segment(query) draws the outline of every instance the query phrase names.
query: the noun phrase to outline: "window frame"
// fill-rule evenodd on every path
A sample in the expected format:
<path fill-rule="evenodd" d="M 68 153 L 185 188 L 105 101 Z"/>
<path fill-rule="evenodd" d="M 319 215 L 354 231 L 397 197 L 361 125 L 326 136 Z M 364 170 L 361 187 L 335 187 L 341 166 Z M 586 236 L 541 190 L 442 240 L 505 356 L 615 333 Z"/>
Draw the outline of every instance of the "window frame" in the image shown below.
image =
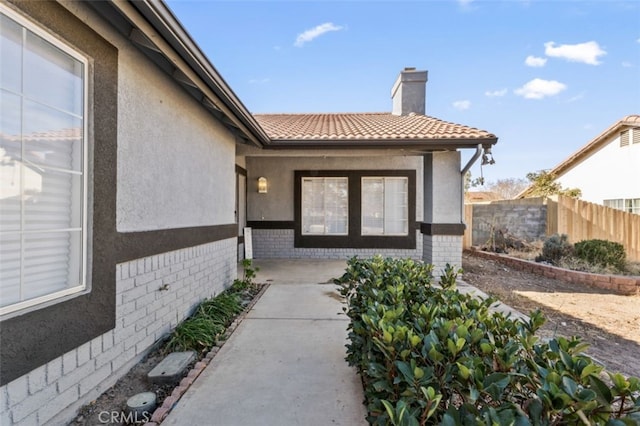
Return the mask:
<path fill-rule="evenodd" d="M 0 3 L 0 13 L 12 20 L 22 27 L 22 34 L 26 30 L 45 41 L 82 64 L 82 102 L 81 161 L 82 167 L 81 174 L 80 203 L 72 203 L 72 209 L 81 208 L 80 243 L 79 275 L 80 281 L 77 285 L 30 299 L 22 300 L 0 308 L 0 317 L 58 300 L 65 300 L 67 296 L 85 293 L 88 289 L 89 266 L 88 261 L 88 222 L 89 158 L 89 107 L 90 61 L 88 57 L 65 42 L 44 28 L 39 24 L 5 6 Z M 20 241 L 24 241 L 24 236 L 31 233 L 22 229 L 12 232 L 20 235 Z M 18 95 L 22 99 L 31 99 L 22 92 L 17 93 L 3 88 L 10 94 Z M 24 262 L 25 251 L 21 243 L 20 262 Z M 22 266 L 21 268 L 20 286 L 23 286 Z M 21 208 L 20 216 L 24 217 L 25 212 Z M 47 170 L 58 170 L 55 166 Z M 35 234 L 45 232 L 38 229 Z M 38 104 L 47 105 L 37 100 Z M 54 109 L 62 111 L 58 107 Z"/>
<path fill-rule="evenodd" d="M 416 222 L 416 170 L 397 170 L 294 170 L 294 248 L 365 248 L 416 249 L 416 232 L 418 228 Z M 408 235 L 363 235 L 361 227 L 362 219 L 362 177 L 408 177 Z M 348 177 L 348 235 L 310 235 L 302 233 L 301 205 L 302 201 L 302 180 L 306 177 Z"/>

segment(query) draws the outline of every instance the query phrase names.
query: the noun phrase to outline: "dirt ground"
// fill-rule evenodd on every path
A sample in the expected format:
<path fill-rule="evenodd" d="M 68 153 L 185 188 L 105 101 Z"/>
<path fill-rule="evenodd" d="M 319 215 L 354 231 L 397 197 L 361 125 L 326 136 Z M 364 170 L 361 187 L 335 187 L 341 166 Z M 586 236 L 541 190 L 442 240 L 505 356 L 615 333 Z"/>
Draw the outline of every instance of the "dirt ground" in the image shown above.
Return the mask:
<path fill-rule="evenodd" d="M 464 281 L 499 299 L 504 303 L 526 314 L 536 309 L 540 309 L 548 320 L 540 332 L 541 337 L 566 336 L 579 336 L 592 346 L 586 352 L 610 371 L 640 377 L 640 295 L 626 296 L 610 294 L 605 291 L 577 284 L 560 281 L 513 269 L 494 261 L 464 254 L 463 259 Z"/>

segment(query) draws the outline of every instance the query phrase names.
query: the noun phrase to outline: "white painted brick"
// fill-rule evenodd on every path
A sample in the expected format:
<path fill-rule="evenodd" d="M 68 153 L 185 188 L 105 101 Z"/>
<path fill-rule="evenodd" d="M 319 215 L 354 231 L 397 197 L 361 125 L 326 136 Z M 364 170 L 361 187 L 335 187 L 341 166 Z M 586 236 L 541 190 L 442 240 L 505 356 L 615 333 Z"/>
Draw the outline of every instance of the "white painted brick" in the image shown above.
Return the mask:
<path fill-rule="evenodd" d="M 141 275 L 136 276 L 134 279 L 135 285 L 136 287 L 141 286 L 142 286 L 151 282 L 156 279 L 155 274 L 155 272 L 151 271 L 151 270 L 146 273 Z"/>
<path fill-rule="evenodd" d="M 62 358 L 63 364 L 63 374 L 67 374 L 73 370 L 77 367 L 77 354 L 75 350 L 63 354 Z"/>
<path fill-rule="evenodd" d="M 102 353 L 102 336 L 98 336 L 90 341 L 90 358 L 95 359 L 98 355 Z"/>
<path fill-rule="evenodd" d="M 16 426 L 30 426 L 37 425 L 39 424 L 37 411 L 35 411 L 29 415 L 21 420 L 20 421 L 16 420 L 16 416 L 17 415 L 13 414 L 13 425 Z"/>
<path fill-rule="evenodd" d="M 123 324 L 124 328 L 128 328 L 129 327 L 141 318 L 145 316 L 146 316 L 146 311 L 143 307 L 143 309 L 137 309 L 123 319 Z"/>
<path fill-rule="evenodd" d="M 41 424 L 46 424 L 48 421 L 62 410 L 66 408 L 78 400 L 79 396 L 78 390 L 78 386 L 73 386 L 62 393 L 57 395 L 45 405 L 38 410 L 38 419 Z"/>
<path fill-rule="evenodd" d="M 151 335 L 146 337 L 137 343 L 135 349 L 136 347 L 136 355 L 140 354 L 146 351 L 155 341 L 154 337 L 155 336 Z"/>
<path fill-rule="evenodd" d="M 117 282 L 116 288 L 116 292 L 117 294 L 121 294 L 126 292 L 129 291 L 134 288 L 135 284 L 135 279 L 133 278 L 126 278 L 128 279 L 121 280 Z"/>
<path fill-rule="evenodd" d="M 49 386 L 29 397 L 11 408 L 14 423 L 22 421 L 28 416 L 31 415 L 44 405 L 50 400 L 54 398 L 57 394 L 56 390 L 54 386 Z"/>
<path fill-rule="evenodd" d="M 129 270 L 129 277 L 135 277 L 137 274 L 138 273 L 137 268 L 137 264 L 134 260 L 133 262 L 128 262 Z"/>
<path fill-rule="evenodd" d="M 128 350 L 120 352 L 116 358 L 115 357 L 111 363 L 112 372 L 118 372 L 121 368 L 135 357 L 135 347 Z"/>
<path fill-rule="evenodd" d="M 96 369 L 94 373 L 79 381 L 79 395 L 85 395 L 92 390 L 108 377 L 111 373 L 111 365 L 104 365 L 97 370 Z"/>
<path fill-rule="evenodd" d="M 57 383 L 58 391 L 61 393 L 65 391 L 72 386 L 77 384 L 81 380 L 86 377 L 90 376 L 95 370 L 95 361 L 91 361 L 84 364 L 73 371 L 69 373 L 64 375 L 59 379 Z"/>
<path fill-rule="evenodd" d="M 136 287 L 122 294 L 122 300 L 123 304 L 125 304 L 142 296 L 147 294 L 147 290 L 145 286 L 139 286 L 141 287 Z"/>
<path fill-rule="evenodd" d="M 145 316 L 136 322 L 135 327 L 136 332 L 138 333 L 142 331 L 143 333 L 147 334 L 145 331 L 149 325 L 153 323 L 155 320 L 155 316 L 151 315 L 145 315 Z"/>
<path fill-rule="evenodd" d="M 29 390 L 29 394 L 34 394 L 42 390 L 46 385 L 46 364 L 33 370 L 27 374 L 27 378 Z"/>
<path fill-rule="evenodd" d="M 7 426 L 12 425 L 13 423 L 11 416 L 11 412 L 7 411 L 2 411 L 4 412 L 0 412 L 0 425 Z"/>
<path fill-rule="evenodd" d="M 28 394 L 28 380 L 26 375 L 24 375 L 7 384 L 8 397 L 8 401 L 9 407 L 13 407 L 27 398 Z"/>
<path fill-rule="evenodd" d="M 119 345 L 113 346 L 109 349 L 105 351 L 95 358 L 96 368 L 100 368 L 105 365 L 110 364 L 114 359 L 120 355 L 123 349 L 123 345 L 121 344 Z"/>
<path fill-rule="evenodd" d="M 59 358 L 54 359 L 47 364 L 46 369 L 47 369 L 46 374 L 47 384 L 52 384 L 60 378 L 62 374 L 62 357 L 57 357 Z"/>
<path fill-rule="evenodd" d="M 114 344 L 114 331 L 110 331 L 102 335 L 102 350 L 105 351 L 111 348 Z"/>
<path fill-rule="evenodd" d="M 147 306 L 154 302 L 156 300 L 156 296 L 157 290 L 149 293 L 135 300 L 135 304 L 136 310 L 144 310 L 146 313 Z"/>
<path fill-rule="evenodd" d="M 0 388 L 0 413 L 4 413 L 4 412 L 8 411 L 9 405 L 9 400 L 7 387 L 6 385 L 1 387 Z"/>
<path fill-rule="evenodd" d="M 82 345 L 77 348 L 77 361 L 79 366 L 83 365 L 91 359 L 91 342 L 86 342 L 86 343 Z"/>

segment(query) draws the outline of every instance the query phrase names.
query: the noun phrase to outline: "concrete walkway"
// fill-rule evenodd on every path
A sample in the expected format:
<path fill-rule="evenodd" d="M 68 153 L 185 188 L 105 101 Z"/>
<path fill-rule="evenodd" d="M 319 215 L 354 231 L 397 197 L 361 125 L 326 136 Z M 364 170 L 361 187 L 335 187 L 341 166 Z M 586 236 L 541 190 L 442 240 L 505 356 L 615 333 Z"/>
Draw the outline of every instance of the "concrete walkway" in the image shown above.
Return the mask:
<path fill-rule="evenodd" d="M 184 395 L 162 424 L 167 425 L 266 426 L 299 425 L 309 426 L 344 425 L 355 426 L 367 424 L 361 382 L 354 369 L 349 367 L 345 360 L 346 328 L 349 320 L 342 313 L 342 305 L 335 287 L 329 280 L 342 275 L 346 266 L 344 261 L 259 260 L 254 263 L 261 268 L 255 282 L 269 282 L 270 286 L 211 362 Z"/>

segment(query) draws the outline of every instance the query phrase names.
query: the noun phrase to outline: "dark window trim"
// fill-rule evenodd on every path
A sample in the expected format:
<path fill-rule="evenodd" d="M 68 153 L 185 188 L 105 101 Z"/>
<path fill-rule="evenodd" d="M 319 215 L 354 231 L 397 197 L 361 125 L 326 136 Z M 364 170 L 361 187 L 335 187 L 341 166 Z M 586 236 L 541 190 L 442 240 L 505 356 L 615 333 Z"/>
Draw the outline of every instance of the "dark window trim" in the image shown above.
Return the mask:
<path fill-rule="evenodd" d="M 454 236 L 464 235 L 464 233 L 466 226 L 464 223 L 454 223 L 450 224 L 440 223 L 420 223 L 420 230 L 422 234 L 431 236 L 438 235 L 456 235 Z"/>
<path fill-rule="evenodd" d="M 253 229 L 295 229 L 295 221 L 248 221 L 247 226 Z"/>
<path fill-rule="evenodd" d="M 363 248 L 416 249 L 416 170 L 299 170 L 295 173 L 294 190 L 294 247 L 299 248 Z M 361 177 L 392 177 L 395 176 L 408 177 L 409 231 L 407 236 L 387 236 L 371 235 L 365 236 L 361 235 Z M 349 217 L 348 236 L 330 236 L 302 235 L 301 199 L 302 177 L 348 177 L 349 202 Z"/>

